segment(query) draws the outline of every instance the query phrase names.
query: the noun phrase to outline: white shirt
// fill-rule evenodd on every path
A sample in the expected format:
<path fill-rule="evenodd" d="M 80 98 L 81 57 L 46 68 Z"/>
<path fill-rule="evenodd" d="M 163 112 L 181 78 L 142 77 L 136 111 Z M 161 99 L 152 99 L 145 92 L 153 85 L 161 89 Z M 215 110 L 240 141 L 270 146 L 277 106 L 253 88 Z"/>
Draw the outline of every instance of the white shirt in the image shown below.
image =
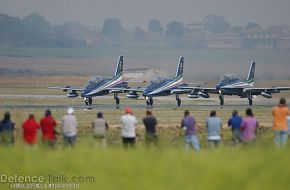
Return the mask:
<path fill-rule="evenodd" d="M 78 130 L 77 129 L 77 124 L 78 124 L 75 116 L 70 114 L 63 116 L 62 121 L 62 125 L 63 135 L 66 136 L 73 136 L 77 135 Z"/>
<path fill-rule="evenodd" d="M 122 137 L 129 138 L 134 138 L 136 135 L 136 127 L 137 121 L 136 117 L 130 114 L 126 114 L 122 116 L 121 115 L 122 129 Z"/>
<path fill-rule="evenodd" d="M 208 136 L 208 140 L 221 140 L 221 136 L 219 135 L 215 135 L 211 136 Z"/>

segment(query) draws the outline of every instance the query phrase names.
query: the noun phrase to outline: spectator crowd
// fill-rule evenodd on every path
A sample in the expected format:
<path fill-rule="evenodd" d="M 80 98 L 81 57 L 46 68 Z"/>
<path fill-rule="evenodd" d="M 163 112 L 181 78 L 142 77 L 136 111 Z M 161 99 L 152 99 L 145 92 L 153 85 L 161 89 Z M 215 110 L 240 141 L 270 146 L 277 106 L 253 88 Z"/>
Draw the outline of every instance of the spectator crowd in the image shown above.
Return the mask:
<path fill-rule="evenodd" d="M 77 143 L 78 133 L 78 122 L 74 112 L 74 108 L 69 107 L 65 115 L 61 118 L 61 127 L 57 128 L 57 123 L 50 110 L 46 110 L 44 115 L 38 123 L 33 114 L 29 114 L 27 119 L 22 123 L 22 133 L 24 143 L 31 146 L 38 144 L 38 130 L 41 131 L 43 143 L 54 148 L 56 146 L 57 136 L 63 136 L 63 145 L 73 147 Z M 227 123 L 231 130 L 232 134 L 232 139 L 233 145 L 244 144 L 255 144 L 257 137 L 257 130 L 259 123 L 255 117 L 251 108 L 247 108 L 245 112 L 245 117 L 240 116 L 237 110 L 233 110 L 232 114 Z M 277 147 L 284 147 L 287 143 L 287 139 L 290 134 L 290 112 L 285 99 L 281 98 L 278 105 L 272 108 L 273 122 L 274 141 Z M 135 148 L 136 140 L 136 126 L 138 121 L 134 115 L 132 108 L 126 107 L 122 116 L 120 116 L 121 132 L 121 136 L 122 142 L 125 149 L 131 148 Z M 184 131 L 185 150 L 192 149 L 198 152 L 201 148 L 199 137 L 197 130 L 198 125 L 194 116 L 186 109 L 181 120 L 181 127 Z M 218 116 L 217 112 L 213 110 L 205 120 L 205 124 L 207 132 L 207 136 L 208 148 L 219 148 L 222 138 L 222 121 Z M 145 147 L 158 146 L 157 126 L 158 122 L 156 118 L 153 114 L 152 110 L 146 110 L 146 115 L 142 120 L 146 131 L 145 138 Z M 92 137 L 103 147 L 107 147 L 107 142 L 109 126 L 108 122 L 106 121 L 102 112 L 98 112 L 96 117 L 92 122 Z M 10 112 L 6 112 L 2 121 L 0 121 L 0 143 L 5 146 L 12 146 L 15 141 L 15 124 L 12 120 Z"/>

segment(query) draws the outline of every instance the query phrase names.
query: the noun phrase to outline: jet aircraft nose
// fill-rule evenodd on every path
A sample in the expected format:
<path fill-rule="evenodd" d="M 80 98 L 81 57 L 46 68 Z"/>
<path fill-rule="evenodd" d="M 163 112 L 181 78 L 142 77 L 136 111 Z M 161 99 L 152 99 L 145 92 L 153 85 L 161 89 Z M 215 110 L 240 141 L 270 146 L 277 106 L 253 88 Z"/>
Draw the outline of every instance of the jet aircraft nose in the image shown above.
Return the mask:
<path fill-rule="evenodd" d="M 85 97 L 85 92 L 83 90 L 81 93 L 81 97 Z"/>
<path fill-rule="evenodd" d="M 143 96 L 146 97 L 148 95 L 149 91 L 148 87 L 147 89 L 146 87 L 143 92 Z"/>

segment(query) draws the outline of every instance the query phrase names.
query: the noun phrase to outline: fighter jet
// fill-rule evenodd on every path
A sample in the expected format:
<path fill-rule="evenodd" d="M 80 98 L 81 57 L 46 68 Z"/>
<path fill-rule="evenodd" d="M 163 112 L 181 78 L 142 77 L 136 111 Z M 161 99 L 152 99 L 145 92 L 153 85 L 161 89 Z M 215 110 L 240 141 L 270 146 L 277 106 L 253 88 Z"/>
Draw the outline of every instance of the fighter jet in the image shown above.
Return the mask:
<path fill-rule="evenodd" d="M 190 98 L 199 98 L 197 97 L 210 98 L 209 94 L 219 94 L 220 105 L 224 105 L 224 96 L 227 95 L 233 96 L 234 95 L 238 96 L 241 98 L 248 98 L 249 102 L 249 106 L 253 104 L 253 97 L 260 95 L 266 98 L 272 98 L 272 94 L 279 93 L 284 90 L 290 90 L 290 87 L 274 87 L 258 88 L 254 88 L 254 80 L 255 66 L 255 62 L 253 61 L 250 66 L 250 68 L 246 80 L 242 80 L 238 78 L 236 74 L 232 73 L 227 73 L 222 75 L 220 79 L 215 88 L 188 87 L 183 87 L 183 89 L 191 89 L 191 93 L 187 96 Z"/>
<path fill-rule="evenodd" d="M 142 93 L 146 100 L 147 107 L 152 107 L 153 105 L 153 97 L 163 96 L 167 96 L 173 94 L 175 94 L 178 107 L 180 107 L 181 103 L 181 99 L 179 97 L 180 94 L 191 92 L 186 89 L 182 89 L 179 87 L 186 87 L 188 84 L 183 81 L 184 56 L 183 58 L 182 55 L 179 59 L 176 74 L 174 78 L 170 79 L 158 77 L 150 81 L 146 87 L 145 88 L 129 89 L 129 93 L 127 95 L 128 98 L 138 98 L 139 94 L 137 93 Z"/>
<path fill-rule="evenodd" d="M 116 108 L 119 108 L 120 100 L 118 96 L 118 92 L 119 93 L 125 92 L 123 91 L 128 88 L 128 84 L 127 82 L 123 80 L 123 57 L 124 56 L 120 55 L 118 61 L 115 72 L 114 76 L 111 78 L 105 78 L 101 76 L 96 76 L 89 80 L 86 84 L 84 88 L 78 88 L 70 86 L 62 87 L 49 87 L 47 88 L 56 89 L 60 89 L 64 91 L 62 92 L 68 92 L 67 97 L 71 98 L 75 98 L 79 96 L 79 91 L 81 96 L 84 100 L 86 106 L 90 106 L 91 108 L 92 102 L 92 98 L 96 96 L 101 96 L 106 95 L 111 93 L 114 94 L 114 98 L 116 103 Z"/>

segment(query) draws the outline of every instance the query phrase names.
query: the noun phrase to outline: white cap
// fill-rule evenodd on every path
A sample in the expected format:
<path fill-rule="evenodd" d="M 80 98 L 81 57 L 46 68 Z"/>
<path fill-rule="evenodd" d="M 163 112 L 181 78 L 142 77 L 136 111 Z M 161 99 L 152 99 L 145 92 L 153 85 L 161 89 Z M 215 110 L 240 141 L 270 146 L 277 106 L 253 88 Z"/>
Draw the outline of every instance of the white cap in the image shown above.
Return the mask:
<path fill-rule="evenodd" d="M 74 112 L 74 108 L 70 107 L 67 109 L 67 113 L 69 114 L 73 114 Z"/>

